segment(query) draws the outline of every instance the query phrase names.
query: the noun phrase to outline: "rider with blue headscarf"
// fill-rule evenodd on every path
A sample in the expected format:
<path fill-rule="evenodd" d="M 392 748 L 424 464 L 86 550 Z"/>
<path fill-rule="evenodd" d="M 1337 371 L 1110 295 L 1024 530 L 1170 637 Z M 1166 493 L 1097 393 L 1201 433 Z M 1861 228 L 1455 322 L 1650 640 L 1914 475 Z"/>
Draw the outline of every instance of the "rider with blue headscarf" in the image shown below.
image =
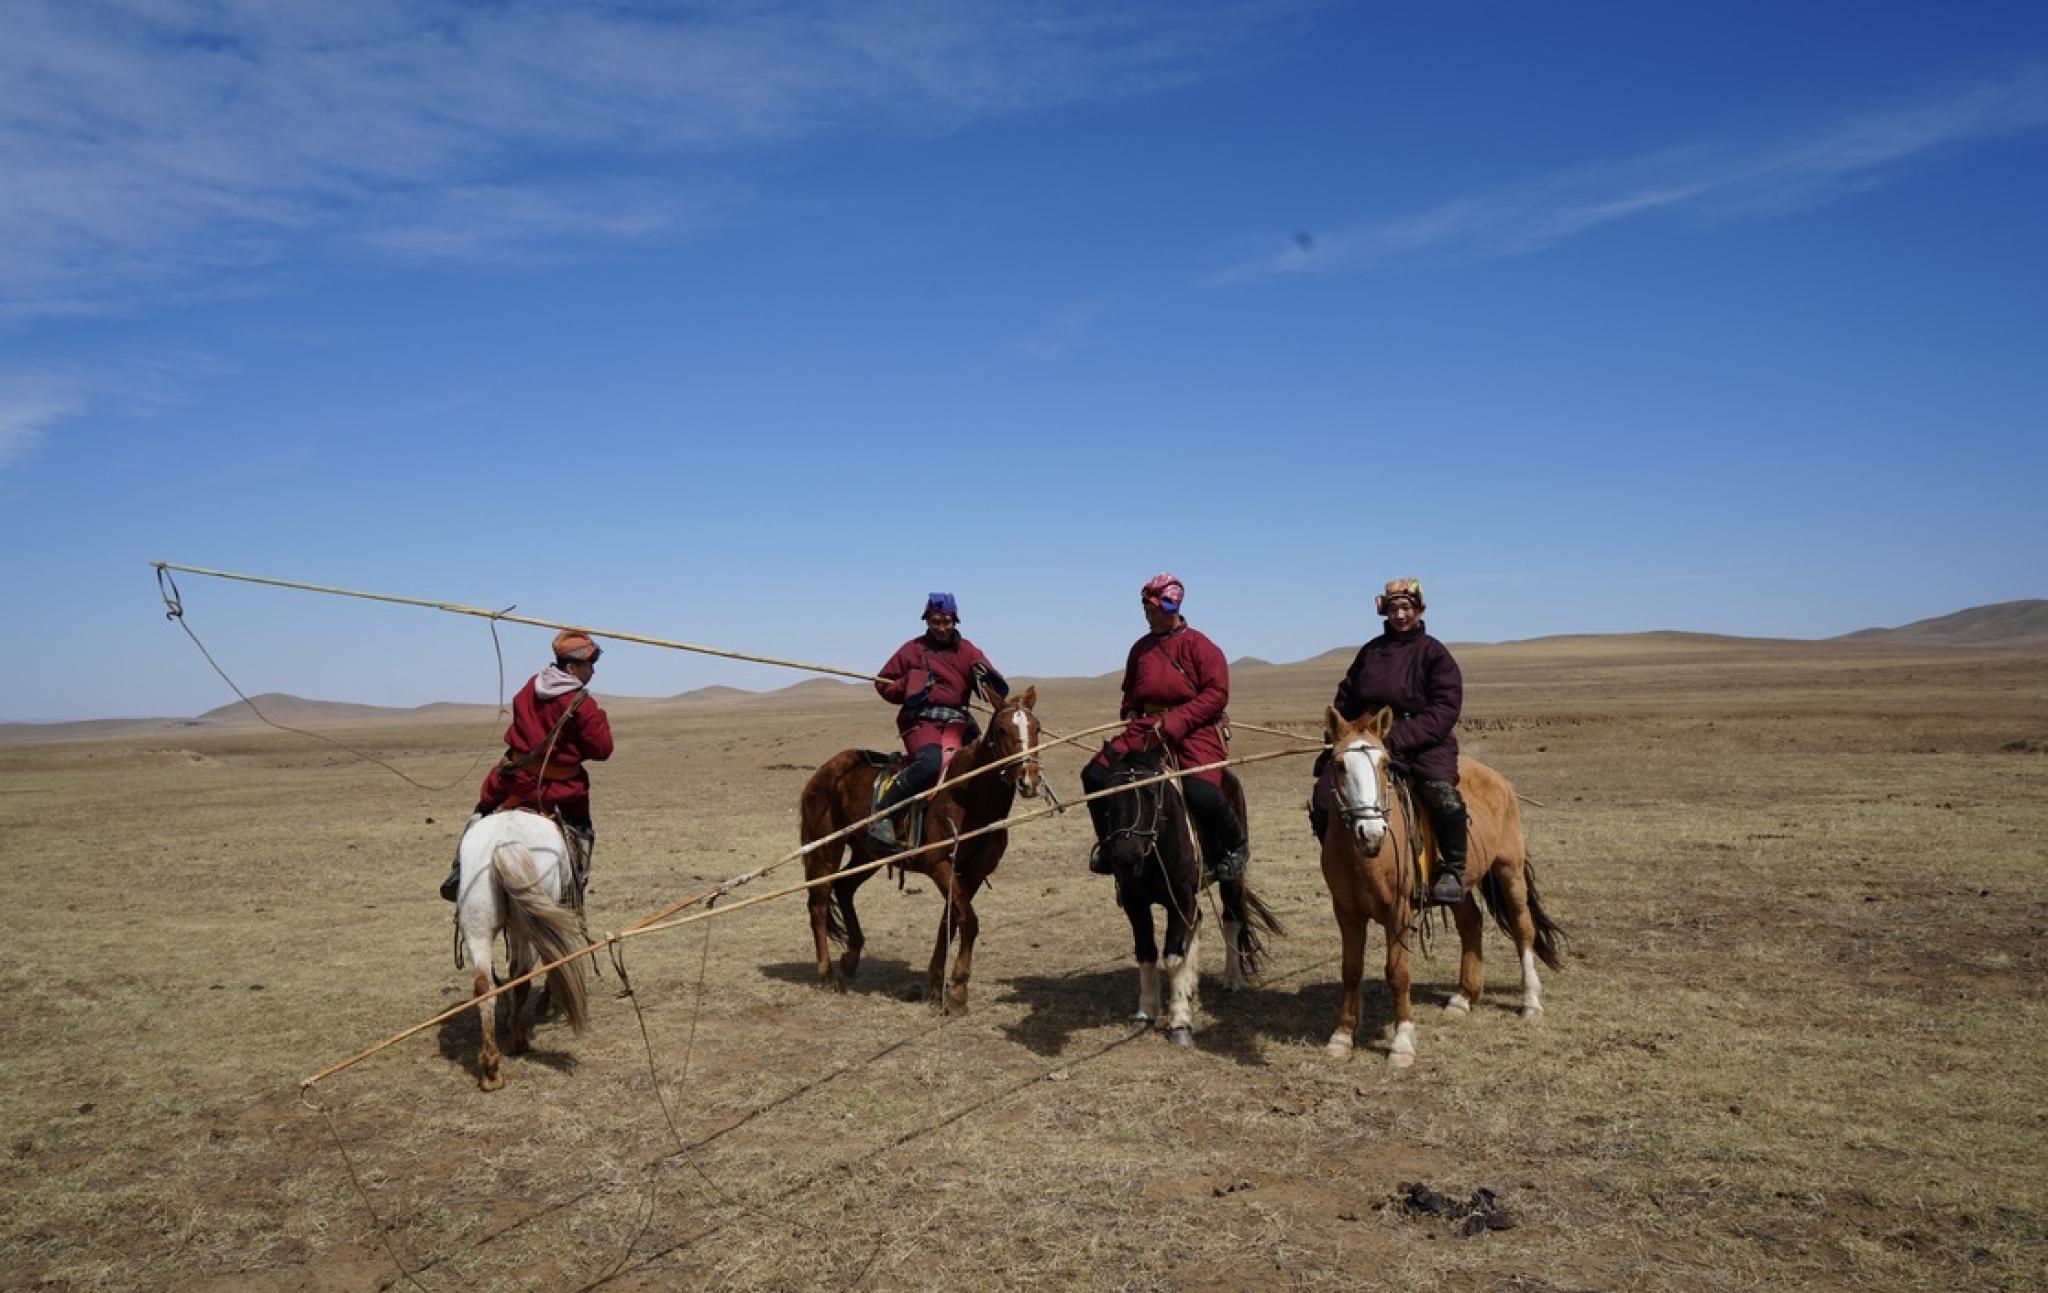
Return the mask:
<path fill-rule="evenodd" d="M 897 724 L 909 760 L 876 808 L 881 811 L 893 808 L 936 784 L 950 755 L 976 736 L 978 728 L 967 708 L 970 698 L 986 689 L 998 697 L 1008 696 L 1008 684 L 980 649 L 958 632 L 958 606 L 952 593 L 929 593 L 922 615 L 927 631 L 905 643 L 881 668 L 875 687 L 882 698 L 899 706 Z M 899 843 L 889 818 L 883 817 L 869 829 L 876 841 L 892 848 Z"/>

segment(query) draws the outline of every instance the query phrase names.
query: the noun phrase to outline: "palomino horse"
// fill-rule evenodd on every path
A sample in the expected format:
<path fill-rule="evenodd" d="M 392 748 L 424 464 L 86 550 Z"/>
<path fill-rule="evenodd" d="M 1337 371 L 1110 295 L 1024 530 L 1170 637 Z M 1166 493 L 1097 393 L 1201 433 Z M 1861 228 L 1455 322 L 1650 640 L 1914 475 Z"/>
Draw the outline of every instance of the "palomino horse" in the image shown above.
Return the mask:
<path fill-rule="evenodd" d="M 923 838 L 930 844 L 1000 821 L 1008 815 L 1017 793 L 1036 798 L 1041 784 L 1037 754 L 1041 736 L 1033 687 L 1014 699 L 988 698 L 994 708 L 983 737 L 955 754 L 925 812 Z M 994 831 L 951 847 L 907 856 L 900 863 L 903 870 L 928 875 L 945 901 L 927 978 L 927 994 L 949 1012 L 965 1010 L 978 920 L 972 906 L 974 896 L 1000 862 L 1007 844 L 1007 831 Z M 830 758 L 807 781 L 800 800 L 801 840 L 808 845 L 872 814 L 873 790 L 883 759 L 870 752 L 850 748 Z M 853 902 L 856 890 L 875 872 L 869 871 L 809 890 L 809 913 L 821 985 L 834 982 L 829 941 L 845 945 L 838 969 L 846 981 L 856 974 L 865 941 Z M 855 865 L 878 861 L 887 854 L 864 830 L 827 842 L 805 855 L 806 878 L 814 880 L 838 872 L 845 848 L 850 844 Z M 946 784 L 1007 757 L 1030 755 L 951 789 Z M 949 940 L 956 932 L 960 943 L 949 986 L 944 977 Z"/>
<path fill-rule="evenodd" d="M 467 830 L 459 845 L 460 887 L 457 910 L 458 969 L 466 962 L 473 971 L 473 995 L 480 996 L 492 988 L 493 944 L 500 930 L 504 931 L 509 978 L 525 974 L 536 965 L 558 959 L 582 946 L 578 916 L 564 902 L 569 886 L 569 866 L 562 833 L 551 819 L 527 810 L 507 810 L 483 818 Z M 580 959 L 547 974 L 547 996 L 566 1016 L 576 1033 L 583 1032 L 587 1019 L 583 963 Z M 482 1041 L 478 1075 L 480 1090 L 496 1090 L 504 1084 L 495 1032 L 496 998 L 478 1004 Z M 507 1050 L 518 1055 L 528 1049 L 525 1007 L 531 984 L 519 984 L 510 991 Z"/>
<path fill-rule="evenodd" d="M 1326 713 L 1327 730 L 1338 764 L 1334 785 L 1341 824 L 1332 821 L 1322 844 L 1322 868 L 1342 935 L 1342 998 L 1338 1024 L 1327 1045 L 1328 1054 L 1341 1059 L 1351 1054 L 1360 1014 L 1360 984 L 1369 922 L 1378 921 L 1387 937 L 1386 977 L 1394 1001 L 1396 1028 L 1388 1060 L 1396 1067 L 1412 1066 L 1415 1056 L 1407 938 L 1416 876 L 1409 803 L 1393 791 L 1384 739 L 1394 715 L 1386 708 L 1353 724 L 1332 707 Z M 1478 872 L 1476 889 L 1502 929 L 1515 940 L 1522 971 L 1522 1018 L 1534 1021 L 1544 1013 L 1536 960 L 1558 970 L 1563 932 L 1542 910 L 1527 852 L 1515 792 L 1505 777 L 1480 762 L 1460 757 L 1459 784 L 1469 813 L 1467 882 Z M 1444 1008 L 1448 1015 L 1465 1016 L 1478 999 L 1483 985 L 1482 920 L 1473 888 L 1452 908 L 1461 946 L 1459 987 Z"/>
<path fill-rule="evenodd" d="M 1161 1019 L 1159 951 L 1151 908 L 1156 905 L 1165 910 L 1165 963 L 1169 992 L 1164 1016 L 1169 1042 L 1180 1047 L 1192 1046 L 1192 1016 L 1199 970 L 1200 889 L 1206 884 L 1206 873 L 1184 799 L 1177 786 L 1160 781 L 1105 798 L 1103 853 L 1114 869 L 1118 900 L 1132 927 L 1140 982 L 1136 1021 L 1151 1023 Z M 1283 934 L 1279 921 L 1241 878 L 1219 882 L 1225 950 L 1225 991 L 1236 991 L 1258 969 L 1265 953 L 1259 933 Z M 1109 766 L 1109 788 L 1162 776 L 1166 770 L 1160 753 L 1140 750 L 1112 756 Z M 1241 784 L 1225 774 L 1226 799 L 1243 820 L 1245 805 Z"/>

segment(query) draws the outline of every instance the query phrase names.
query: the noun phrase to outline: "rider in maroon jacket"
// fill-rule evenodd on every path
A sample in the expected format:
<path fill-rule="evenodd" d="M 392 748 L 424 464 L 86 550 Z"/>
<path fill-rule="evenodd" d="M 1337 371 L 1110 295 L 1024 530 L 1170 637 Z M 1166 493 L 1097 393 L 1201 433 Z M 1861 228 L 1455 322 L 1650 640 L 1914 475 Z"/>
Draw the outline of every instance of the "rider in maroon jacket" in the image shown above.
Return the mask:
<path fill-rule="evenodd" d="M 529 679 L 512 701 L 512 718 L 505 734 L 506 756 L 484 779 L 470 824 L 504 806 L 525 806 L 544 813 L 558 813 L 566 827 L 580 835 L 586 862 L 595 840 L 590 808 L 590 783 L 584 762 L 608 760 L 615 748 L 607 714 L 587 689 L 602 649 L 585 633 L 564 630 L 553 641 L 554 663 Z M 440 891 L 444 898 L 455 901 L 459 882 L 459 855 Z"/>
<path fill-rule="evenodd" d="M 1333 705 L 1348 721 L 1389 706 L 1396 720 L 1384 739 L 1394 768 L 1412 778 L 1432 820 L 1440 862 L 1428 897 L 1431 903 L 1450 904 L 1461 900 L 1466 859 L 1468 814 L 1458 787 L 1458 747 L 1454 730 L 1462 707 L 1462 674 L 1447 647 L 1427 633 L 1421 617 L 1425 605 L 1419 579 L 1390 580 L 1375 605 L 1385 619 L 1385 632 L 1362 646 L 1336 692 Z M 1333 761 L 1327 750 L 1317 764 L 1317 779 L 1311 798 L 1310 823 L 1319 840 L 1323 836 L 1334 797 Z"/>
<path fill-rule="evenodd" d="M 1128 720 L 1125 731 L 1109 741 L 1081 773 L 1086 793 L 1107 789 L 1110 756 L 1162 745 L 1181 769 L 1222 761 L 1228 754 L 1221 727 L 1229 696 L 1228 664 L 1221 650 L 1179 614 L 1185 588 L 1174 576 L 1162 572 L 1141 588 L 1141 604 L 1150 630 L 1130 648 L 1123 679 L 1120 716 Z M 1249 855 L 1246 828 L 1224 797 L 1222 768 L 1187 776 L 1179 782 L 1217 880 L 1230 880 L 1241 876 Z M 1089 801 L 1099 844 L 1106 829 L 1104 801 Z M 1090 857 L 1090 869 L 1100 875 L 1113 873 L 1098 847 Z"/>
<path fill-rule="evenodd" d="M 910 759 L 877 806 L 877 811 L 890 810 L 936 784 L 950 755 L 975 737 L 977 727 L 967 705 L 985 687 L 1002 697 L 1008 694 L 1008 684 L 980 649 L 958 633 L 958 606 L 952 593 L 930 593 L 922 615 L 928 631 L 904 644 L 882 667 L 874 687 L 883 699 L 899 705 L 897 728 Z M 892 848 L 899 843 L 890 818 L 884 816 L 868 829 L 876 842 Z"/>

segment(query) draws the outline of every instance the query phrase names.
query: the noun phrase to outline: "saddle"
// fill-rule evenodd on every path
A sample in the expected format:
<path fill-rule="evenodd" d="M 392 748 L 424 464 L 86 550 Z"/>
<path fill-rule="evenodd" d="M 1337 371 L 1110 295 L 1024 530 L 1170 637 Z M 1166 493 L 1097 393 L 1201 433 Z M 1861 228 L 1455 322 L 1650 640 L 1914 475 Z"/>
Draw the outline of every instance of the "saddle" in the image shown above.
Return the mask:
<path fill-rule="evenodd" d="M 868 810 L 871 815 L 880 810 L 883 800 L 910 762 L 908 755 L 862 751 L 863 761 L 879 770 L 874 782 Z M 896 810 L 889 819 L 895 824 L 900 851 L 922 847 L 925 813 L 929 800 L 911 800 Z"/>
<path fill-rule="evenodd" d="M 1408 829 L 1408 846 L 1414 861 L 1418 895 L 1428 894 L 1438 862 L 1433 820 L 1426 806 L 1420 803 L 1415 794 L 1410 776 L 1397 772 L 1391 778 L 1395 793 L 1399 795 Z"/>

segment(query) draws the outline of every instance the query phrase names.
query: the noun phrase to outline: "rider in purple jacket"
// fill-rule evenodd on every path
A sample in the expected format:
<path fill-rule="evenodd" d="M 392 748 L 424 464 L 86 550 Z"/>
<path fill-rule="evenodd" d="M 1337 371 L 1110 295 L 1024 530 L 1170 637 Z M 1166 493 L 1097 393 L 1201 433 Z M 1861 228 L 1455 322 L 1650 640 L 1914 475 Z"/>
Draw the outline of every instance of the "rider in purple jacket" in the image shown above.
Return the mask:
<path fill-rule="evenodd" d="M 1458 787 L 1458 749 L 1454 730 L 1463 704 L 1461 672 L 1447 647 L 1427 633 L 1421 617 L 1425 604 L 1420 581 L 1409 578 L 1389 581 L 1375 605 L 1385 619 L 1385 632 L 1362 646 L 1336 692 L 1332 705 L 1349 721 L 1388 706 L 1396 719 L 1385 740 L 1394 768 L 1412 778 L 1432 820 L 1440 862 L 1428 898 L 1431 903 L 1448 904 L 1461 900 L 1467 848 L 1468 814 Z M 1317 778 L 1311 800 L 1310 823 L 1319 840 L 1324 834 L 1334 796 L 1333 760 L 1327 750 L 1317 764 Z"/>

